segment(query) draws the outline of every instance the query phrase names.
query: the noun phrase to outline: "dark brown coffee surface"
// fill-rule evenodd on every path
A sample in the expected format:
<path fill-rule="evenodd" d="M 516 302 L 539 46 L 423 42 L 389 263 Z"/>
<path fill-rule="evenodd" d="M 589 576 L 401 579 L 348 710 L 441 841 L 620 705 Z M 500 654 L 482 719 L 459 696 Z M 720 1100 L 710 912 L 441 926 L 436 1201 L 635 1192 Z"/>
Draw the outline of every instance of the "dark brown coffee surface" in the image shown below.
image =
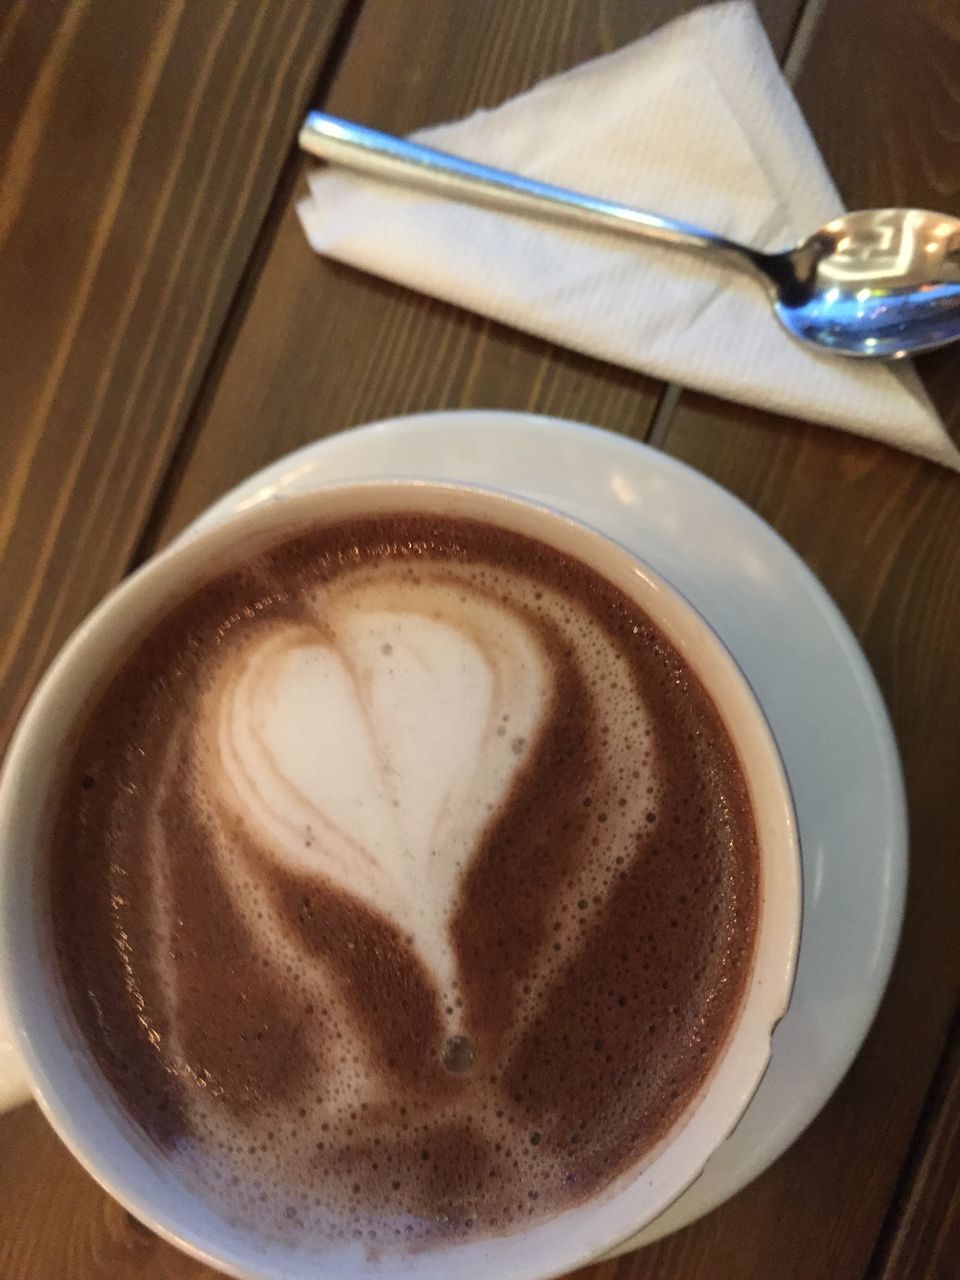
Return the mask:
<path fill-rule="evenodd" d="M 645 613 L 591 569 L 527 538 L 472 521 L 401 515 L 310 530 L 196 591 L 139 642 L 91 705 L 63 785 L 50 852 L 50 901 L 62 979 L 79 1026 L 127 1113 L 225 1213 L 267 1233 L 397 1244 L 513 1230 L 589 1197 L 637 1162 L 679 1121 L 706 1080 L 732 1028 L 751 968 L 759 896 L 756 834 L 744 779 L 729 737 L 707 693 Z"/>

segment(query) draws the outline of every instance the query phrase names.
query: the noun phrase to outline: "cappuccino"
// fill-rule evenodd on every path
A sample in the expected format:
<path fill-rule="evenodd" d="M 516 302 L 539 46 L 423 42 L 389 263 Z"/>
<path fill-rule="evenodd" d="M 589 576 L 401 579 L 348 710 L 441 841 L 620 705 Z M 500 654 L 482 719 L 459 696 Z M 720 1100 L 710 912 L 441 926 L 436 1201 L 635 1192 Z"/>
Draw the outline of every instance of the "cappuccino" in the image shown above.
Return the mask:
<path fill-rule="evenodd" d="M 61 786 L 50 845 L 50 903 L 61 978 L 77 1023 L 124 1110 L 183 1176 L 226 1216 L 272 1236 L 373 1241 L 378 1249 L 511 1231 L 585 1200 L 649 1157 L 698 1097 L 734 1025 L 750 976 L 758 913 L 758 847 L 747 786 L 728 732 L 705 689 L 648 615 L 595 570 L 539 541 L 472 519 L 401 513 L 295 530 L 249 562 L 196 588 L 139 638 L 90 703 Z"/>

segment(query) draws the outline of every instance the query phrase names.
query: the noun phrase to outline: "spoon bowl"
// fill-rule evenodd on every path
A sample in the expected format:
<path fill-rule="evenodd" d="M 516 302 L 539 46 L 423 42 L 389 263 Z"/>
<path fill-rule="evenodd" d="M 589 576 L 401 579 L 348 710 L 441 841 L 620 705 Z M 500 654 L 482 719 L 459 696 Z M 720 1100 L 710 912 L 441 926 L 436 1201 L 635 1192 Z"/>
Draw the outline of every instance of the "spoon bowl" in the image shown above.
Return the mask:
<path fill-rule="evenodd" d="M 796 338 L 847 356 L 896 358 L 941 346 L 960 337 L 960 220 L 942 214 L 916 209 L 891 208 L 851 212 L 829 223 L 799 247 L 785 254 L 760 255 L 754 265 L 766 276 L 774 290 L 774 310 L 782 325 Z"/>

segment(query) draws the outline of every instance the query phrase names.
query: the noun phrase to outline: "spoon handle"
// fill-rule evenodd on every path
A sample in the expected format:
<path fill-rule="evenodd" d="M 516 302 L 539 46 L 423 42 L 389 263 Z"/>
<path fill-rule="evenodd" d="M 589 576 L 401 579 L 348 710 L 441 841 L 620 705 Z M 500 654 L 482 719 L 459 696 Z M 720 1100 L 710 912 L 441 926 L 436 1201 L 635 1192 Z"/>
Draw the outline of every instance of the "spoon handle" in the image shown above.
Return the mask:
<path fill-rule="evenodd" d="M 299 147 L 313 155 L 371 177 L 380 178 L 404 186 L 413 186 L 444 198 L 487 206 L 504 212 L 557 221 L 580 228 L 613 232 L 672 246 L 736 256 L 742 266 L 756 266 L 753 250 L 691 224 L 649 213 L 622 204 L 533 180 L 318 112 L 309 113 L 299 134 Z"/>

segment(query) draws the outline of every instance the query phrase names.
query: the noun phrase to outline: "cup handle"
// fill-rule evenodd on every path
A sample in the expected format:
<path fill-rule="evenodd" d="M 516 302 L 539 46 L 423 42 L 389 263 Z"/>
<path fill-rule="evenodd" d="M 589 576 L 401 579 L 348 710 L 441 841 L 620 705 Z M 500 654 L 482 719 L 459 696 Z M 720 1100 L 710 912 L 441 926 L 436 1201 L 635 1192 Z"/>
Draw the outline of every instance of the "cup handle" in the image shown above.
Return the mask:
<path fill-rule="evenodd" d="M 9 1017 L 2 996 L 0 996 L 0 1114 L 15 1107 L 28 1100 L 31 1092 L 28 1080 L 27 1068 L 15 1044 Z"/>

